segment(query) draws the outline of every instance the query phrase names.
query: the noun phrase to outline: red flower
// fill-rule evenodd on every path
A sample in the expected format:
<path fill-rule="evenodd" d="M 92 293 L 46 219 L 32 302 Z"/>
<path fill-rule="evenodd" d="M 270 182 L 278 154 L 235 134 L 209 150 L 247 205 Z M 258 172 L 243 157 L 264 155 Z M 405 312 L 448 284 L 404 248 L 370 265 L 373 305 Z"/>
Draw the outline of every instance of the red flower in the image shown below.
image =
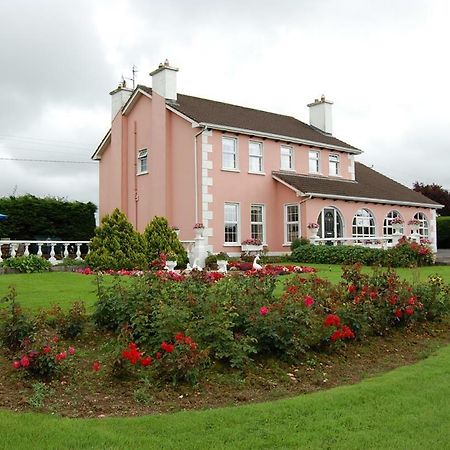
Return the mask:
<path fill-rule="evenodd" d="M 329 327 L 327 326 L 332 326 L 339 327 L 340 325 L 340 317 L 334 314 L 329 314 L 326 318 L 324 322 L 324 326 Z"/>
<path fill-rule="evenodd" d="M 156 352 L 155 356 L 158 361 L 161 357 L 161 353 L 160 352 Z"/>
<path fill-rule="evenodd" d="M 47 346 L 44 346 L 43 348 L 43 352 L 46 354 L 51 352 L 51 347 Z"/>
<path fill-rule="evenodd" d="M 99 361 L 94 361 L 92 365 L 92 370 L 96 372 L 98 372 L 100 370 L 101 366 Z"/>
<path fill-rule="evenodd" d="M 72 347 L 69 347 L 68 351 L 70 355 L 74 355 L 75 353 L 75 348 L 71 346 Z"/>
<path fill-rule="evenodd" d="M 331 340 L 334 342 L 340 339 L 341 339 L 342 336 L 340 331 L 338 330 L 336 330 L 331 336 Z"/>
<path fill-rule="evenodd" d="M 21 362 L 17 360 L 13 362 L 12 365 L 15 369 L 19 369 L 21 366 Z"/>
<path fill-rule="evenodd" d="M 369 295 L 371 299 L 375 299 L 377 296 L 378 295 L 377 292 L 373 291 L 372 290 L 369 294 Z"/>
<path fill-rule="evenodd" d="M 151 364 L 152 362 L 152 357 L 150 356 L 146 356 L 148 357 L 143 358 L 140 360 L 140 364 L 145 367 Z"/>
<path fill-rule="evenodd" d="M 142 354 L 135 343 L 131 343 L 128 345 L 128 349 L 123 351 L 122 355 L 124 358 L 129 360 L 131 364 L 135 365 L 139 360 L 141 358 Z"/>
<path fill-rule="evenodd" d="M 355 338 L 355 334 L 354 333 L 348 326 L 344 325 L 343 327 L 342 325 L 341 336 L 344 339 L 351 339 Z"/>
<path fill-rule="evenodd" d="M 163 341 L 161 345 L 161 349 L 166 352 L 168 353 L 172 353 L 175 347 L 173 344 Z"/>
<path fill-rule="evenodd" d="M 293 286 L 289 286 L 286 291 L 291 294 L 296 294 L 298 290 L 298 288 L 296 286 L 292 285 Z"/>
<path fill-rule="evenodd" d="M 179 342 L 183 341 L 185 338 L 185 336 L 183 332 L 178 332 L 175 336 L 175 340 Z"/>
<path fill-rule="evenodd" d="M 408 304 L 410 305 L 414 305 L 416 301 L 417 297 L 416 299 L 416 296 L 413 296 L 408 299 Z"/>
<path fill-rule="evenodd" d="M 394 313 L 394 314 L 397 318 L 401 318 L 403 314 L 402 310 L 400 309 L 396 309 Z"/>
<path fill-rule="evenodd" d="M 260 313 L 260 315 L 265 316 L 268 314 L 269 310 L 266 306 L 262 306 L 264 307 L 261 307 L 259 311 Z"/>
<path fill-rule="evenodd" d="M 410 316 L 414 313 L 414 308 L 411 306 L 407 306 L 405 309 L 405 313 Z"/>
<path fill-rule="evenodd" d="M 197 348 L 197 343 L 193 342 L 189 345 L 189 347 L 191 351 L 195 351 Z"/>
<path fill-rule="evenodd" d="M 397 295 L 393 295 L 389 298 L 389 302 L 391 305 L 395 305 L 397 303 L 398 297 Z"/>
<path fill-rule="evenodd" d="M 60 339 L 56 336 L 55 335 L 52 339 L 52 342 L 57 343 L 59 340 Z"/>
<path fill-rule="evenodd" d="M 348 293 L 352 293 L 356 292 L 357 289 L 355 285 L 351 284 L 350 286 L 349 284 L 347 291 L 348 289 Z"/>
<path fill-rule="evenodd" d="M 361 299 L 360 296 L 355 296 L 354 301 L 355 304 L 358 304 L 359 303 Z"/>
<path fill-rule="evenodd" d="M 307 295 L 304 300 L 304 304 L 306 307 L 310 307 L 314 305 L 315 302 L 312 296 L 308 295 Z"/>
<path fill-rule="evenodd" d="M 28 357 L 28 356 L 24 355 L 26 356 L 22 356 L 21 360 L 20 358 L 20 363 L 22 367 L 26 368 L 29 367 L 30 363 L 30 361 Z"/>
<path fill-rule="evenodd" d="M 188 345 L 189 345 L 193 342 L 191 338 L 186 336 L 184 339 L 184 343 Z"/>
<path fill-rule="evenodd" d="M 56 357 L 55 357 L 57 361 L 60 361 L 66 359 L 67 355 L 67 352 L 63 351 L 65 352 L 62 352 L 56 355 Z"/>

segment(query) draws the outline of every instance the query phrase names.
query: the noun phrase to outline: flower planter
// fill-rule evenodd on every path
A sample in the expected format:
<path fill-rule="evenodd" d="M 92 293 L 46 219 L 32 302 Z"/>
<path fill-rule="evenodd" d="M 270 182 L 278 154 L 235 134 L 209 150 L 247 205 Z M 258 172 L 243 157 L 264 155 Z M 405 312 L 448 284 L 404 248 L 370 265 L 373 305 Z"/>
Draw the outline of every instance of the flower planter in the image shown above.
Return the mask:
<path fill-rule="evenodd" d="M 196 239 L 201 238 L 203 237 L 204 229 L 205 228 L 194 228 L 195 236 Z"/>
<path fill-rule="evenodd" d="M 315 239 L 317 238 L 319 229 L 317 228 L 309 228 L 310 237 L 311 239 Z"/>
<path fill-rule="evenodd" d="M 396 234 L 402 234 L 403 229 L 403 225 L 401 224 L 392 224 L 393 233 Z"/>
<path fill-rule="evenodd" d="M 166 261 L 166 268 L 169 272 L 173 272 L 175 268 L 177 265 L 177 261 Z"/>
<path fill-rule="evenodd" d="M 224 260 L 217 260 L 218 272 L 225 273 L 227 273 L 227 269 L 228 261 Z"/>
<path fill-rule="evenodd" d="M 263 250 L 263 245 L 258 245 L 242 244 L 241 247 L 242 252 L 259 252 Z"/>

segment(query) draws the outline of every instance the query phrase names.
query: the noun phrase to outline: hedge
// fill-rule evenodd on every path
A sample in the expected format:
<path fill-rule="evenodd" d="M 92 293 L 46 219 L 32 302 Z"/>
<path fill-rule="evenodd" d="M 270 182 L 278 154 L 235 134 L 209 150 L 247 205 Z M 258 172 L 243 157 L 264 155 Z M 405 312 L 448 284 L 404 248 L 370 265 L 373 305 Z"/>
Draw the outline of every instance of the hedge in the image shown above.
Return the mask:
<path fill-rule="evenodd" d="M 437 240 L 438 248 L 443 248 L 447 249 L 450 248 L 450 216 L 443 216 L 437 218 Z"/>

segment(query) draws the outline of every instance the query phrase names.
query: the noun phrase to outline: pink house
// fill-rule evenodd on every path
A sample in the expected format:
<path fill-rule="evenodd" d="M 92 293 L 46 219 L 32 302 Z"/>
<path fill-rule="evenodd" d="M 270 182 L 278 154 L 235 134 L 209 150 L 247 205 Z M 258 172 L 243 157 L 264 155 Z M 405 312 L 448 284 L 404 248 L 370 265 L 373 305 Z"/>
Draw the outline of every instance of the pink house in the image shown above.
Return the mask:
<path fill-rule="evenodd" d="M 112 91 L 112 125 L 92 157 L 100 163 L 100 217 L 119 207 L 140 232 L 155 215 L 168 217 L 169 223 L 180 227 L 180 240 L 193 239 L 193 224 L 203 222 L 206 250 L 215 253 L 223 251 L 233 256 L 241 252 L 241 242 L 249 238 L 259 239 L 267 245 L 271 254 L 288 253 L 290 244 L 296 237 L 311 237 L 315 232 L 307 227 L 310 222 L 319 224 L 317 243 L 349 243 L 370 244 L 391 243 L 394 232 L 393 218 L 404 220 L 399 232 L 428 238 L 436 250 L 436 210 L 440 205 L 354 160 L 362 151 L 332 136 L 332 103 L 323 96 L 309 105 L 310 125 L 291 117 L 180 94 L 176 90 L 177 69 L 170 66 L 167 61 L 151 73 L 152 88 L 141 85 L 132 90 L 123 85 Z M 407 225 L 411 219 L 416 219 L 417 225 Z"/>

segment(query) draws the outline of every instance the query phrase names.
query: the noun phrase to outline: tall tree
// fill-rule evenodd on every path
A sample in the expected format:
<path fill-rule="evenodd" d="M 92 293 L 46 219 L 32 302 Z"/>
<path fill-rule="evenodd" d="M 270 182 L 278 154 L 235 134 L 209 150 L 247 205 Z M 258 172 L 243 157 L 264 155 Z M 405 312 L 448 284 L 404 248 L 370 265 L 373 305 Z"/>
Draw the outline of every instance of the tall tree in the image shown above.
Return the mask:
<path fill-rule="evenodd" d="M 413 185 L 413 190 L 421 193 L 432 200 L 433 200 L 445 206 L 443 209 L 438 210 L 438 213 L 442 216 L 450 216 L 450 192 L 441 186 L 434 183 L 432 184 L 426 184 L 416 181 Z"/>

